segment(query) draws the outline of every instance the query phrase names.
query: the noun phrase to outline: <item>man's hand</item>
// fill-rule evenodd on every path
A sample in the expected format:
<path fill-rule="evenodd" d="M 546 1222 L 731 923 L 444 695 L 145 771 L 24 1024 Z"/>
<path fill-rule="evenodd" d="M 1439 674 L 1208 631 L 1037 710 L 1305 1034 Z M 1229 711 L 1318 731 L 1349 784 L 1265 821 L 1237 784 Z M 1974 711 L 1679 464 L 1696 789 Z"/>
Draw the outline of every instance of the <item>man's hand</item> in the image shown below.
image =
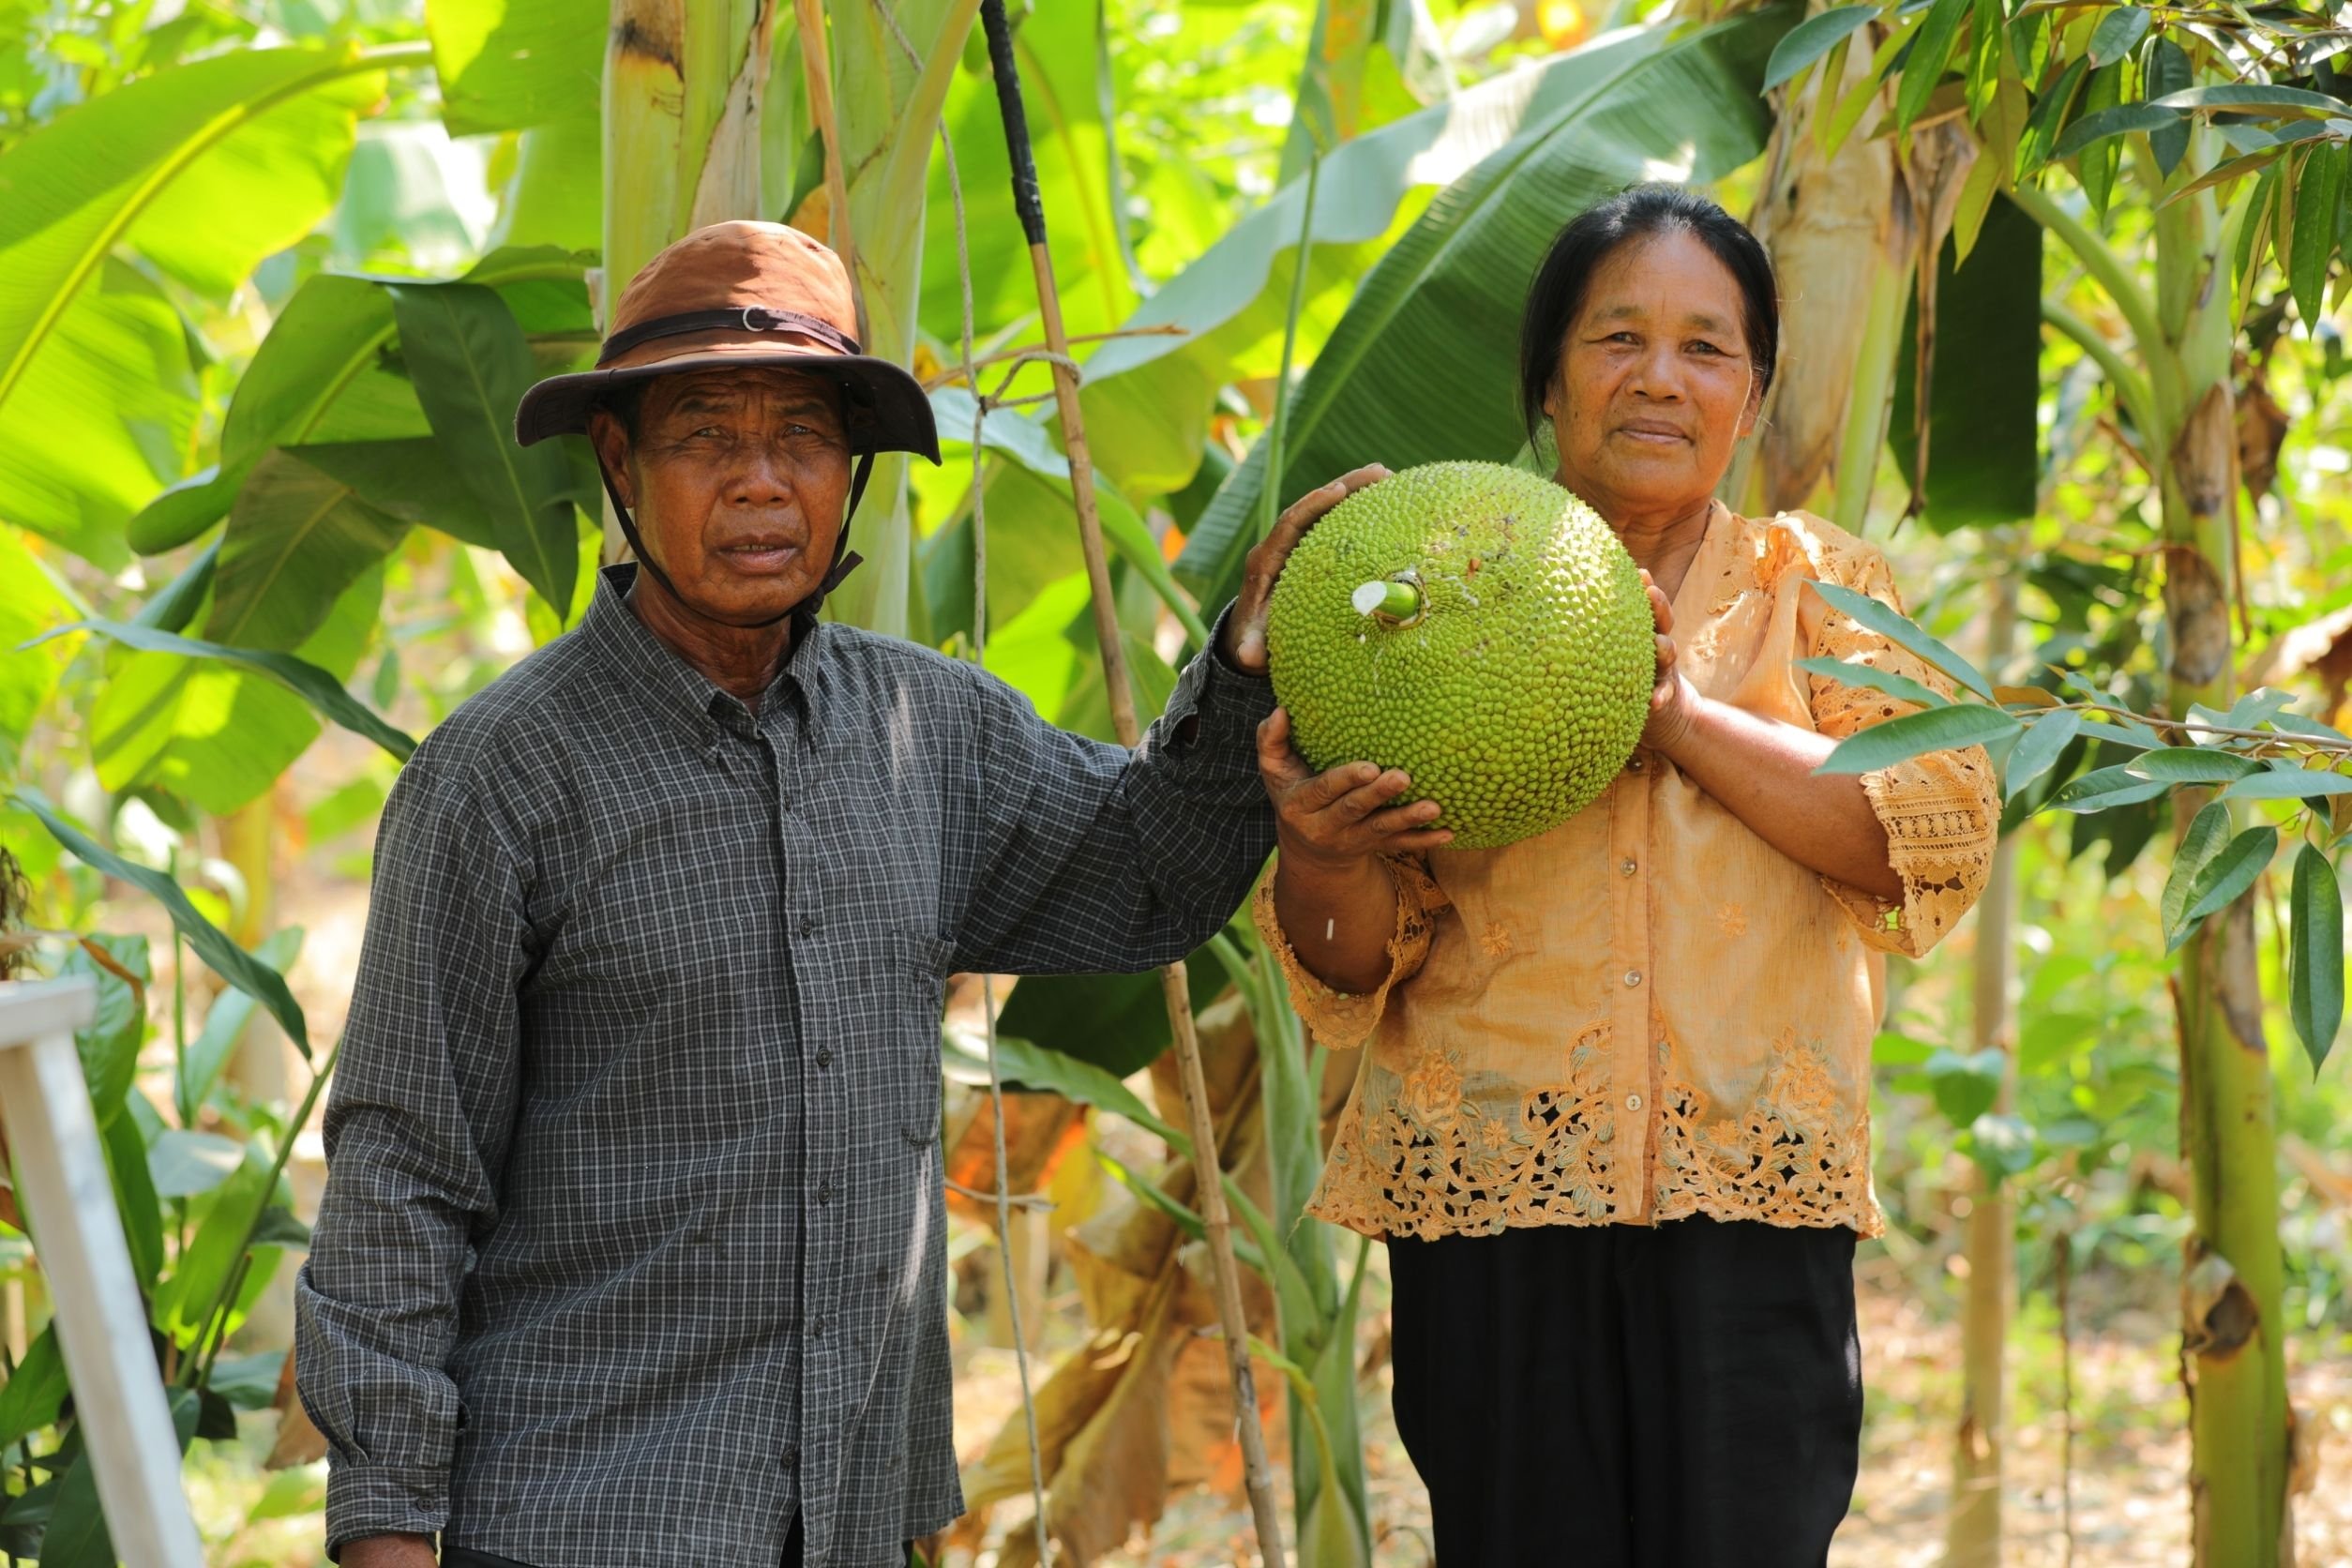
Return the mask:
<path fill-rule="evenodd" d="M 1275 807 L 1277 835 L 1284 860 L 1304 869 L 1344 870 L 1365 865 L 1378 855 L 1443 847 L 1455 837 L 1450 830 L 1430 826 L 1441 810 L 1437 802 L 1420 801 L 1400 807 L 1391 804 L 1410 786 L 1406 773 L 1365 762 L 1344 764 L 1316 776 L 1290 744 L 1290 720 L 1286 709 L 1276 708 L 1258 729 L 1259 763 L 1262 781 Z"/>
<path fill-rule="evenodd" d="M 1266 611 L 1273 587 L 1293 548 L 1317 520 L 1348 495 L 1391 475 L 1384 464 L 1364 465 L 1299 499 L 1281 513 L 1269 535 L 1250 551 L 1245 561 L 1244 580 L 1227 630 L 1224 653 L 1235 667 L 1253 675 L 1266 672 Z"/>
<path fill-rule="evenodd" d="M 1666 596 L 1645 568 L 1640 574 L 1651 609 L 1655 626 L 1656 674 L 1640 745 L 1672 757 L 1688 736 L 1695 712 L 1702 699 L 1679 668 L 1679 648 L 1672 636 L 1673 611 Z"/>
<path fill-rule="evenodd" d="M 402 1533 L 371 1536 L 355 1539 L 344 1545 L 339 1559 L 339 1568 L 436 1568 L 437 1555 L 431 1539 L 426 1535 Z"/>

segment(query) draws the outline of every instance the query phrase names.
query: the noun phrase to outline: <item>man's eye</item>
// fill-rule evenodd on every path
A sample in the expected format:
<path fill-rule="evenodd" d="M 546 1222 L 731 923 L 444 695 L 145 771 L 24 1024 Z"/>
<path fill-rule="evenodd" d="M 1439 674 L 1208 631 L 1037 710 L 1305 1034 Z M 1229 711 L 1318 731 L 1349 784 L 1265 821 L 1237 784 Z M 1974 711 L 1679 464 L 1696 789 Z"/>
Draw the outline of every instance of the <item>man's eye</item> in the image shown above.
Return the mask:
<path fill-rule="evenodd" d="M 719 427 L 706 425 L 697 428 L 690 432 L 689 439 L 722 439 L 726 432 Z"/>

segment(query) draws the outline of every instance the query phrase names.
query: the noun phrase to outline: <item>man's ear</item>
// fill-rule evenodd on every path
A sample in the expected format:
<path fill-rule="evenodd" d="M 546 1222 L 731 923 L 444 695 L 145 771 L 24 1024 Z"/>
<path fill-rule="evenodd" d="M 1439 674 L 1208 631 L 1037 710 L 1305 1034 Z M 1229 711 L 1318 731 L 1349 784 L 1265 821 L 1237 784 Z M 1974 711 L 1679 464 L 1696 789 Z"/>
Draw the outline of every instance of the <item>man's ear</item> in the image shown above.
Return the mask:
<path fill-rule="evenodd" d="M 608 409 L 598 407 L 590 412 L 587 431 L 600 466 L 618 493 L 623 504 L 634 511 L 636 505 L 628 460 L 630 449 L 629 437 L 620 419 Z"/>

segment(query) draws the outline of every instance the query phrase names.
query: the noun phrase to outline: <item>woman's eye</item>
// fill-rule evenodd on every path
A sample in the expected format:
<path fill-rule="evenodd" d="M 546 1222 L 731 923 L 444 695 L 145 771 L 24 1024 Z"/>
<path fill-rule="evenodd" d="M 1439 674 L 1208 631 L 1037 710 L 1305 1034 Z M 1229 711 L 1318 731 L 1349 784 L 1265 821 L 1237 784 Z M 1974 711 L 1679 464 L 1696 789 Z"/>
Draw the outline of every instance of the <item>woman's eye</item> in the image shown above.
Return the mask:
<path fill-rule="evenodd" d="M 1707 354 L 1716 354 L 1722 352 L 1716 345 L 1703 340 L 1696 340 L 1691 344 L 1692 349 L 1696 352 Z"/>

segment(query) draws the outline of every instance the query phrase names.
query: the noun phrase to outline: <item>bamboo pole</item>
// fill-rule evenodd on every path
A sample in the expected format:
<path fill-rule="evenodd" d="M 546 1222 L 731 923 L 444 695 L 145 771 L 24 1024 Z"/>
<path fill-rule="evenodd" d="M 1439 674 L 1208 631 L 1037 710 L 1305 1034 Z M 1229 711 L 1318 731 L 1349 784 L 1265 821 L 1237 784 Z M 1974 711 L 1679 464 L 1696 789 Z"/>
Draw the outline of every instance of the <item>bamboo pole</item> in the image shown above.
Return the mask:
<path fill-rule="evenodd" d="M 1131 749 L 1140 739 L 1096 502 L 1089 445 L 1047 239 L 1009 26 L 1002 0 L 981 0 L 980 9 L 1008 144 L 1016 204 L 1027 238 L 1048 352 L 1110 711 L 1117 739 Z M 1224 1343 L 1235 1398 L 1237 1430 L 1259 1552 L 1267 1568 L 1280 1568 L 1286 1559 L 1248 1351 L 1249 1338 L 1232 1244 L 1230 1217 L 1217 1167 L 1219 1142 L 1205 1082 L 1184 962 L 1163 967 L 1161 976 L 1199 1178 L 1198 1189 Z"/>
<path fill-rule="evenodd" d="M 1963 1366 L 1962 1409 L 1954 1435 L 1953 1469 L 1944 1561 L 1947 1568 L 1998 1568 L 2003 1529 L 2006 1337 L 2013 1263 L 2013 1221 L 2006 1182 L 1975 1167 L 1964 1246 L 1968 1264 L 1962 1317 Z M 2012 991 L 2015 970 L 2013 931 L 2017 906 L 2017 836 L 2012 832 L 1998 843 L 1978 912 L 1973 972 L 1972 1034 L 1975 1050 L 1998 1049 L 2004 1059 L 1995 1110 L 2005 1114 L 2011 1108 L 2016 1077 Z M 2018 616 L 2017 573 L 1998 572 L 1987 637 L 1987 670 L 1998 670 L 2012 654 Z M 1996 551 L 2013 547 L 2015 538 L 2008 531 L 1988 536 Z"/>

